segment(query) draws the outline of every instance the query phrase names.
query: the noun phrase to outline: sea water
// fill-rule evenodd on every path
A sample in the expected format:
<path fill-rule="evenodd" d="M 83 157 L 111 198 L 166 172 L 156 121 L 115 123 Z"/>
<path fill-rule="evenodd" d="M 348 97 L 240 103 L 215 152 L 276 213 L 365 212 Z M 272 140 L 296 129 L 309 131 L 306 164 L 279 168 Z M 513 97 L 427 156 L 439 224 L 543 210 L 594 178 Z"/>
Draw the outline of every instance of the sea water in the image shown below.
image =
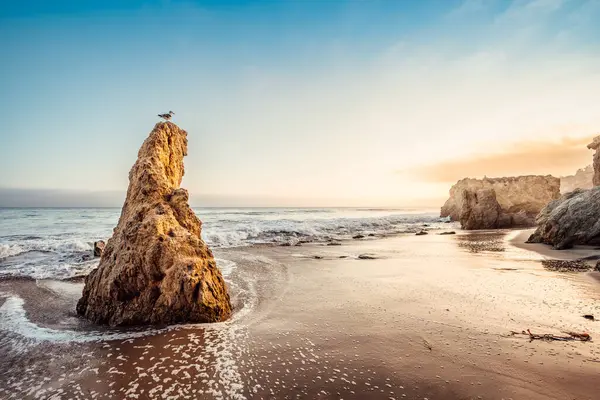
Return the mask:
<path fill-rule="evenodd" d="M 196 208 L 195 212 L 203 222 L 202 237 L 212 248 L 247 246 L 259 244 L 295 244 L 299 242 L 318 242 L 349 239 L 357 235 L 378 237 L 418 231 L 426 225 L 430 227 L 442 226 L 445 221 L 439 218 L 438 210 L 399 209 L 332 208 Z M 121 209 L 115 208 L 0 208 L 0 277 L 13 276 L 60 279 L 86 274 L 98 264 L 98 259 L 91 258 L 93 242 L 108 239 L 117 223 Z M 227 269 L 228 265 L 223 259 L 219 267 Z"/>

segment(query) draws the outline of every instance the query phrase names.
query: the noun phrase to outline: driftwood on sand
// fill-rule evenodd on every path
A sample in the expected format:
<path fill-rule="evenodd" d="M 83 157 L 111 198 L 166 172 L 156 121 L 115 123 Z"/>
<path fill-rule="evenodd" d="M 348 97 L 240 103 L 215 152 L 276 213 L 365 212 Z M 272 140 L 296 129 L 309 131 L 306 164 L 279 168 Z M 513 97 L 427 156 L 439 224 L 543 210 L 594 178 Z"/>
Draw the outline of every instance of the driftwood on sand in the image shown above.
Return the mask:
<path fill-rule="evenodd" d="M 524 336 L 528 337 L 531 341 L 535 340 L 554 341 L 591 341 L 591 337 L 588 333 L 582 332 L 583 333 L 573 332 L 563 332 L 563 335 L 551 334 L 536 334 L 531 332 L 529 328 L 525 331 L 518 332 L 514 331 L 511 331 L 511 336 Z"/>

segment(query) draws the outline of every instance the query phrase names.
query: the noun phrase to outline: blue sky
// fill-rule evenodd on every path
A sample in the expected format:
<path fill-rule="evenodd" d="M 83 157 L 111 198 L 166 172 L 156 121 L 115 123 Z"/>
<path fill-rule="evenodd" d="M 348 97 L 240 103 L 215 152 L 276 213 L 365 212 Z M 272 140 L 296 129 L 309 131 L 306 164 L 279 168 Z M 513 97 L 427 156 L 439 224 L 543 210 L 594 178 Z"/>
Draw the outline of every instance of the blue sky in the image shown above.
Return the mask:
<path fill-rule="evenodd" d="M 184 186 L 199 196 L 231 197 L 249 205 L 406 205 L 444 198 L 449 183 L 436 178 L 436 168 L 462 159 L 470 176 L 493 175 L 485 168 L 486 155 L 511 154 L 524 140 L 544 165 L 494 171 L 498 174 L 541 173 L 565 174 L 589 162 L 591 156 L 583 148 L 562 164 L 549 156 L 569 138 L 589 138 L 600 130 L 600 31 L 597 23 L 600 12 L 599 0 L 487 0 L 377 1 L 308 0 L 302 1 L 25 1 L 5 3 L 0 11 L 0 31 L 4 55 L 0 67 L 0 105 L 5 114 L 0 132 L 0 188 L 17 189 L 125 192 L 128 173 L 140 145 L 156 121 L 155 114 L 174 109 L 177 123 L 189 132 L 190 143 Z"/>

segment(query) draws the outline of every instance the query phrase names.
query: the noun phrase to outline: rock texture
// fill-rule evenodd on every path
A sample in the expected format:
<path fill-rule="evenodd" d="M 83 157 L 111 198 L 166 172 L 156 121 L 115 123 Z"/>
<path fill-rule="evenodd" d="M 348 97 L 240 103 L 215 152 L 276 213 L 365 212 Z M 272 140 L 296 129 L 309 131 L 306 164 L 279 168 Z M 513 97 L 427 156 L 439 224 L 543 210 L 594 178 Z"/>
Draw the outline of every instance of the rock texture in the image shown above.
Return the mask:
<path fill-rule="evenodd" d="M 578 189 L 564 195 L 560 198 L 549 203 L 540 213 L 537 218 L 538 228 L 530 237 L 528 243 L 543 243 L 551 245 L 556 249 L 566 249 L 578 244 L 585 245 L 600 245 L 600 185 L 588 190 Z"/>
<path fill-rule="evenodd" d="M 593 181 L 593 186 L 600 186 L 600 151 L 597 150 L 600 146 L 600 136 L 596 136 L 591 143 L 587 145 L 588 149 L 591 149 L 595 151 L 593 158 L 593 168 L 594 172 Z"/>
<path fill-rule="evenodd" d="M 588 189 L 593 188 L 594 170 L 591 164 L 586 167 L 578 170 L 574 175 L 566 176 L 560 178 L 560 187 L 561 195 L 572 191 L 576 189 Z"/>
<path fill-rule="evenodd" d="M 183 158 L 187 155 L 187 133 L 170 122 L 158 123 L 140 148 L 137 160 L 129 174 L 129 188 L 119 221 L 102 254 L 98 268 L 87 276 L 82 296 L 77 305 L 77 313 L 97 323 L 111 325 L 168 324 L 188 322 L 213 322 L 226 320 L 231 314 L 231 305 L 224 281 L 211 252 L 201 238 L 201 223 L 189 206 L 187 190 L 179 188 L 184 172 Z"/>
<path fill-rule="evenodd" d="M 514 227 L 533 226 L 535 222 L 535 217 L 546 204 L 560 196 L 560 179 L 549 176 L 523 176 L 517 177 L 476 179 L 466 178 L 461 180 L 450 189 L 450 197 L 441 209 L 441 217 L 450 217 L 453 221 L 460 221 L 463 229 L 490 229 Z"/>

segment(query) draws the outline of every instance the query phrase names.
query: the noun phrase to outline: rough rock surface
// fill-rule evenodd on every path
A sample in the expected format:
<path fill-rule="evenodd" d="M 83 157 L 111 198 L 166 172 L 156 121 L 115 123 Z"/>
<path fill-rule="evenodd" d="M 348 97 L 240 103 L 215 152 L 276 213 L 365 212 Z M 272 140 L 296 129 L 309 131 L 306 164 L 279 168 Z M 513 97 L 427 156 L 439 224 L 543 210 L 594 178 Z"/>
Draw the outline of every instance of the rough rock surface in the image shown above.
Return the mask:
<path fill-rule="evenodd" d="M 93 251 L 94 258 L 95 257 L 99 257 L 101 256 L 106 244 L 105 243 L 105 242 L 101 240 L 99 241 L 94 242 Z"/>
<path fill-rule="evenodd" d="M 594 176 L 594 170 L 592 165 L 589 165 L 586 167 L 578 170 L 574 175 L 566 176 L 560 178 L 560 188 L 561 194 L 567 193 L 572 191 L 576 189 L 589 189 L 594 186 L 593 182 Z"/>
<path fill-rule="evenodd" d="M 598 150 L 600 146 L 600 136 L 596 136 L 591 143 L 587 145 L 588 149 L 591 149 L 595 151 L 593 158 L 593 167 L 594 171 L 593 184 L 595 186 L 600 186 L 600 151 Z"/>
<path fill-rule="evenodd" d="M 551 245 L 556 249 L 565 249 L 577 244 L 586 245 L 600 245 L 600 185 L 588 190 L 578 189 L 564 195 L 560 198 L 549 203 L 540 213 L 537 218 L 538 228 L 530 237 L 528 243 L 543 243 Z"/>
<path fill-rule="evenodd" d="M 457 182 L 450 190 L 450 197 L 441 209 L 441 217 L 449 217 L 455 221 L 460 221 L 463 229 L 490 229 L 514 227 L 533 226 L 535 222 L 535 217 L 546 204 L 560 196 L 560 179 L 550 176 L 532 176 L 474 179 L 466 178 Z"/>
<path fill-rule="evenodd" d="M 462 229 L 490 229 L 499 227 L 498 221 L 502 210 L 496 198 L 496 193 L 494 189 L 486 188 L 487 189 L 469 190 L 464 190 L 460 193 L 462 197 L 461 202 L 462 206 L 460 210 L 459 219 Z"/>
<path fill-rule="evenodd" d="M 156 125 L 139 150 L 138 158 L 129 174 L 129 188 L 119 221 L 105 247 L 98 267 L 87 276 L 82 296 L 77 305 L 77 313 L 97 323 L 111 325 L 168 324 L 188 322 L 213 322 L 226 320 L 231 314 L 231 305 L 224 281 L 211 252 L 201 238 L 201 223 L 189 206 L 187 190 L 179 188 L 184 172 L 183 159 L 187 154 L 187 133 L 171 122 L 163 122 Z"/>

